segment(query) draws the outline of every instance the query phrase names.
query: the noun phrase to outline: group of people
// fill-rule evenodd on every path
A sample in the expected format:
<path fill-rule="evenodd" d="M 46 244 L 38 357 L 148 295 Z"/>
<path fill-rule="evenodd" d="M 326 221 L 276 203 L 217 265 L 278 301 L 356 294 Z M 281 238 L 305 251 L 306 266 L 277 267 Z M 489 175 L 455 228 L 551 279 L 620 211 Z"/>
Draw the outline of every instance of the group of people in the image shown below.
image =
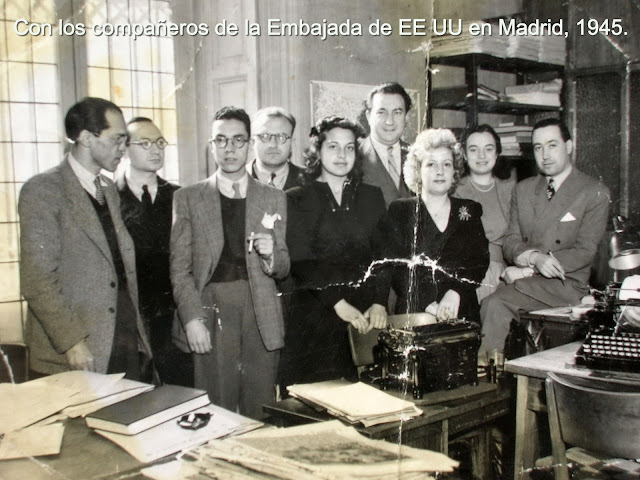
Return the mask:
<path fill-rule="evenodd" d="M 159 177 L 167 142 L 151 119 L 138 117 L 126 123 L 119 108 L 106 100 L 87 97 L 69 109 L 64 123 L 71 147 L 62 164 L 27 181 L 20 194 L 22 292 L 28 303 L 27 338 L 32 378 L 72 369 L 126 373 L 129 378 L 196 386 L 207 390 L 212 402 L 255 418 L 261 417 L 261 405 L 273 399 L 275 386 L 357 376 L 348 341 L 348 326 L 362 333 L 387 326 L 387 314 L 431 311 L 440 322 L 462 318 L 482 324 L 483 336 L 479 360 L 491 349 L 502 349 L 511 320 L 520 310 L 577 303 L 587 291 L 589 270 L 608 218 L 609 192 L 602 183 L 577 170 L 571 161 L 572 142 L 566 127 L 558 119 L 546 119 L 533 126 L 533 145 L 539 176 L 518 182 L 501 166 L 499 137 L 488 124 L 467 128 L 459 142 L 451 130 L 438 128 L 421 131 L 411 147 L 401 140 L 412 103 L 404 88 L 395 82 L 376 86 L 365 101 L 369 135 L 355 122 L 334 115 L 323 119 L 311 129 L 302 167 L 290 161 L 296 118 L 280 107 L 261 108 L 252 118 L 242 109 L 225 106 L 214 115 L 209 143 L 218 170 L 209 178 L 181 189 Z M 113 183 L 99 171 L 114 172 L 123 154 L 130 162 Z M 251 149 L 256 159 L 247 163 Z"/>

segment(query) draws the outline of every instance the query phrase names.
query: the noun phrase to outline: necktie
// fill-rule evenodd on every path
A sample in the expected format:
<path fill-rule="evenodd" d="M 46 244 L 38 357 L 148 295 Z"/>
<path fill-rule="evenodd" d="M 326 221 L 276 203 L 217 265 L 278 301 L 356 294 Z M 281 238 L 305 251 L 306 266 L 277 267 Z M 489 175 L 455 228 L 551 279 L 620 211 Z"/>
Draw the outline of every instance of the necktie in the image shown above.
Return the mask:
<path fill-rule="evenodd" d="M 141 198 L 142 204 L 143 207 L 145 211 L 149 211 L 151 209 L 152 205 L 152 199 L 147 185 L 143 185 L 142 187 L 143 193 Z"/>
<path fill-rule="evenodd" d="M 233 199 L 241 199 L 242 197 L 240 190 L 240 186 L 238 182 L 234 182 L 232 186 L 233 187 L 234 195 Z"/>
<path fill-rule="evenodd" d="M 270 181 L 267 183 L 271 186 L 274 186 L 275 188 L 275 184 L 274 182 L 276 175 L 276 173 L 271 173 L 270 177 Z"/>
<path fill-rule="evenodd" d="M 389 146 L 387 151 L 388 153 L 388 171 L 396 187 L 399 188 L 399 183 L 401 176 L 398 168 L 396 164 L 392 146 Z"/>
<path fill-rule="evenodd" d="M 105 201 L 104 192 L 101 185 L 99 175 L 95 177 L 94 184 L 96 187 L 96 195 L 95 197 L 98 202 L 100 205 L 104 205 Z"/>
<path fill-rule="evenodd" d="M 555 192 L 555 187 L 553 178 L 551 178 L 548 183 L 546 192 L 549 202 L 554 195 L 556 191 Z"/>

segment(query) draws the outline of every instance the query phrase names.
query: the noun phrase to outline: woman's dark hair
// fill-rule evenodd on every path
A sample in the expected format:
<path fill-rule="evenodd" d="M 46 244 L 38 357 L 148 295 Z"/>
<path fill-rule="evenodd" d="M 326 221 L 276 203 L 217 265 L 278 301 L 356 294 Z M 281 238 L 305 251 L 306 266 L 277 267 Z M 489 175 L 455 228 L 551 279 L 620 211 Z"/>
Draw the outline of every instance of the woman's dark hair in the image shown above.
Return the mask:
<path fill-rule="evenodd" d="M 305 150 L 303 155 L 306 169 L 303 173 L 303 179 L 306 183 L 310 183 L 314 181 L 320 176 L 322 169 L 320 154 L 321 148 L 326 138 L 328 132 L 336 128 L 341 128 L 349 130 L 353 132 L 356 143 L 356 156 L 354 165 L 347 177 L 353 182 L 359 182 L 363 177 L 362 156 L 357 144 L 357 140 L 365 136 L 362 127 L 358 124 L 342 117 L 330 116 L 319 121 L 311 130 L 309 135 L 310 141 L 309 145 Z"/>
<path fill-rule="evenodd" d="M 502 151 L 500 137 L 491 126 L 487 124 L 481 124 L 479 125 L 474 125 L 468 128 L 463 132 L 461 142 L 463 146 L 465 154 L 465 158 L 463 176 L 468 176 L 470 171 L 466 155 L 467 142 L 470 136 L 475 133 L 490 133 L 494 139 L 496 146 L 497 157 L 496 162 L 492 170 L 492 175 L 497 178 L 505 180 L 511 177 L 511 162 L 500 155 Z"/>

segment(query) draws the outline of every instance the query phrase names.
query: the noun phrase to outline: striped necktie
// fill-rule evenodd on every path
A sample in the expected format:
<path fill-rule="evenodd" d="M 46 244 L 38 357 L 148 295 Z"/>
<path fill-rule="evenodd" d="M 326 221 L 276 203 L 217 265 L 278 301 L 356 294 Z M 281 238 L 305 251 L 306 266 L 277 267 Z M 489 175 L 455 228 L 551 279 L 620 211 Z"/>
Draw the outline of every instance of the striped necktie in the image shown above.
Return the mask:
<path fill-rule="evenodd" d="M 547 198 L 549 202 L 556 192 L 553 178 L 551 178 L 548 183 L 546 192 Z"/>
<path fill-rule="evenodd" d="M 240 185 L 238 182 L 234 182 L 232 186 L 234 193 L 234 199 L 241 199 L 243 198 L 240 190 Z"/>
<path fill-rule="evenodd" d="M 389 146 L 387 150 L 388 154 L 387 160 L 388 164 L 388 171 L 393 181 L 396 188 L 399 188 L 400 182 L 400 178 L 401 178 L 399 170 L 396 164 L 395 157 L 393 153 L 393 146 Z"/>
<path fill-rule="evenodd" d="M 95 177 L 94 184 L 96 187 L 96 193 L 95 197 L 97 201 L 100 205 L 104 205 L 105 203 L 105 199 L 104 192 L 100 181 L 100 177 L 99 175 Z"/>

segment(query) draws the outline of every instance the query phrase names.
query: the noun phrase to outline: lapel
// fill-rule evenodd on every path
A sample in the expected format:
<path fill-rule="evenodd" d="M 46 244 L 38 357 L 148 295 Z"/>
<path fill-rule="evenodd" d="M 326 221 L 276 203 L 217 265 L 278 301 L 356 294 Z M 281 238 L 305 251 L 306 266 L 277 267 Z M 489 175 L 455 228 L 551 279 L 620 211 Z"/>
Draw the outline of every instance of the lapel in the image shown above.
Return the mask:
<path fill-rule="evenodd" d="M 96 245 L 105 257 L 111 262 L 113 261 L 104 230 L 93 205 L 88 197 L 88 193 L 84 189 L 72 169 L 67 160 L 65 160 L 60 167 L 63 180 L 64 193 L 70 205 L 70 218 L 74 219 L 76 223 Z M 108 201 L 111 209 L 114 202 L 114 198 L 109 198 Z M 105 188 L 105 193 L 111 189 Z"/>
<path fill-rule="evenodd" d="M 371 177 L 369 183 L 382 187 L 383 183 L 387 186 L 383 188 L 391 188 L 397 193 L 398 189 L 383 164 L 377 152 L 374 147 L 370 137 L 363 140 L 363 146 L 362 151 L 364 155 L 363 162 L 368 164 L 368 169 L 371 173 Z M 405 185 L 402 178 L 401 186 Z"/>
<path fill-rule="evenodd" d="M 216 176 L 214 174 L 201 184 L 199 193 L 200 197 L 199 201 L 195 202 L 195 206 L 198 217 L 202 220 L 201 224 L 205 232 L 205 236 L 210 248 L 212 265 L 216 265 L 220 257 L 224 243 L 224 236 L 222 228 L 221 211 L 219 192 L 217 188 Z M 209 269 L 202 269 L 206 272 Z"/>
<path fill-rule="evenodd" d="M 542 219 L 545 214 L 545 210 L 549 207 L 549 202 L 546 195 L 546 190 L 547 184 L 546 177 L 542 175 L 538 175 L 538 180 L 534 188 L 534 194 L 531 200 L 533 205 L 533 209 L 536 219 Z"/>
<path fill-rule="evenodd" d="M 556 192 L 549 202 L 546 197 L 546 178 L 542 176 L 542 181 L 536 185 L 536 204 L 544 202 L 547 204 L 542 207 L 538 206 L 538 210 L 542 212 L 539 218 L 540 224 L 539 231 L 545 231 L 552 226 L 559 222 L 562 214 L 566 211 L 578 195 L 584 183 L 580 181 L 580 173 L 574 167 L 572 171 Z"/>
<path fill-rule="evenodd" d="M 261 223 L 264 213 L 277 213 L 275 212 L 267 212 L 267 199 L 265 195 L 267 188 L 258 181 L 250 177 L 248 180 L 246 201 L 245 220 L 245 236 L 248 236 L 252 233 L 257 233 L 265 230 Z"/>

